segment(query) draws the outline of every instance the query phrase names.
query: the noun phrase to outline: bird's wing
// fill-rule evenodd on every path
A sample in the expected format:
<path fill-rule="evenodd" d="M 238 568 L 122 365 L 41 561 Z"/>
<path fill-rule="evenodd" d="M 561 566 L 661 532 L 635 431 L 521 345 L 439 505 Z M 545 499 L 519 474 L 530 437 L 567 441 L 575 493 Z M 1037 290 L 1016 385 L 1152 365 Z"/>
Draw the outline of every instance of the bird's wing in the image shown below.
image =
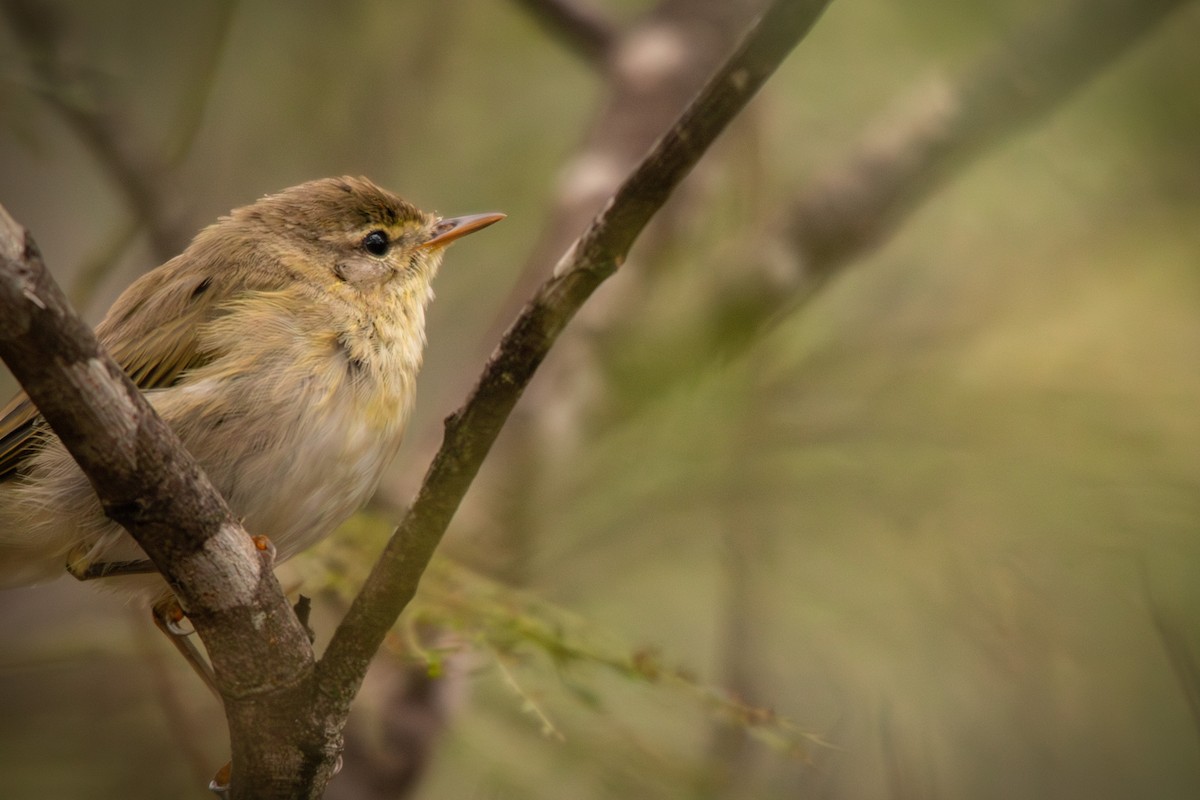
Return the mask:
<path fill-rule="evenodd" d="M 11 400 L 0 414 L 0 483 L 16 475 L 36 438 L 36 427 L 37 411 L 23 391 Z"/>
<path fill-rule="evenodd" d="M 198 330 L 203 324 L 219 315 L 225 301 L 246 287 L 234 271 L 204 269 L 181 262 L 177 259 L 144 275 L 120 297 L 96 330 L 97 336 L 113 358 L 142 391 L 174 385 L 185 371 L 210 361 L 219 354 L 202 351 Z M 47 426 L 28 397 L 22 391 L 0 413 L 0 483 L 15 477 L 47 431 Z M 214 272 L 225 280 L 213 279 Z"/>

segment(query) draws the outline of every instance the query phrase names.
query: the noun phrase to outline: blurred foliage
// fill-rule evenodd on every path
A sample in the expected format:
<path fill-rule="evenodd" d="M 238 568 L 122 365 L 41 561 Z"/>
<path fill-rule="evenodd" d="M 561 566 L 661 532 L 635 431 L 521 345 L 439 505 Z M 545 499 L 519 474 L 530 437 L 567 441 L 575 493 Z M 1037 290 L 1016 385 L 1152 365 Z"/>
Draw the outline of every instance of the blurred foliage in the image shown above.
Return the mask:
<path fill-rule="evenodd" d="M 558 688 L 581 709 L 608 716 L 606 693 L 613 690 L 611 683 L 603 693 L 595 687 L 605 672 L 634 684 L 651 685 L 693 701 L 717 718 L 741 727 L 758 740 L 788 756 L 807 759 L 809 746 L 820 739 L 767 708 L 754 707 L 717 686 L 703 685 L 688 668 L 670 665 L 653 646 L 634 648 L 575 614 L 533 593 L 500 583 L 444 557 L 435 559 L 422 578 L 421 590 L 384 646 L 391 658 L 421 667 L 431 678 L 442 679 L 461 662 L 472 666 L 476 676 L 489 669 L 516 695 L 518 707 L 534 721 L 542 736 L 561 741 L 566 738 L 543 696 Z M 370 550 L 391 531 L 392 521 L 364 512 L 343 526 L 338 536 L 323 542 L 293 568 L 303 587 L 324 587 L 322 599 L 336 609 L 348 607 L 370 568 Z"/>
<path fill-rule="evenodd" d="M 565 370 L 595 405 L 549 452 L 530 490 L 537 532 L 519 592 L 485 577 L 505 561 L 504 514 L 477 496 L 460 513 L 445 552 L 474 572 L 440 566 L 427 577 L 407 636 L 447 674 L 465 669 L 462 695 L 418 796 L 514 798 L 719 797 L 1193 797 L 1200 792 L 1200 726 L 1180 679 L 1200 655 L 1200 271 L 1200 9 L 1189 6 L 1044 123 L 985 157 L 924 205 L 894 238 L 728 362 L 678 351 L 692 343 L 713 253 L 728 253 L 718 270 L 737 274 L 736 242 L 815 173 L 837 160 L 872 118 L 932 72 L 953 73 L 1039 4 L 1023 0 L 977 4 L 848 0 L 833 7 L 698 173 L 680 227 L 634 251 L 640 309 L 599 332 L 599 362 Z M 510 4 L 463 0 L 432 4 L 239 3 L 225 41 L 207 5 L 57 2 L 71 57 L 120 109 L 143 146 L 165 148 L 210 48 L 224 48 L 194 143 L 175 176 L 192 229 L 263 193 L 323 174 L 364 173 L 424 206 L 450 213 L 502 208 L 510 219 L 453 250 L 439 280 L 416 422 L 384 497 L 406 499 L 438 441 L 439 420 L 459 402 L 493 343 L 484 336 L 537 234 L 561 169 L 604 95 L 601 80 Z M 6 797 L 202 796 L 203 770 L 224 762 L 220 713 L 182 666 L 142 639 L 118 598 L 65 583 L 0 596 L 0 773 Z M 130 214 L 106 175 L 30 91 L 28 63 L 0 25 L 0 201 L 33 232 L 63 283 Z M 127 250 L 88 310 L 93 318 L 149 259 L 143 244 Z M 817 736 L 798 760 L 769 747 L 743 747 L 740 736 L 763 731 Z M 329 601 L 313 618 L 321 638 L 337 619 Z M 493 458 L 483 483 L 517 466 Z M 677 363 L 710 363 L 709 369 L 677 376 Z M 649 3 L 620 3 L 626 20 Z M 301 561 L 293 575 L 330 569 Z"/>

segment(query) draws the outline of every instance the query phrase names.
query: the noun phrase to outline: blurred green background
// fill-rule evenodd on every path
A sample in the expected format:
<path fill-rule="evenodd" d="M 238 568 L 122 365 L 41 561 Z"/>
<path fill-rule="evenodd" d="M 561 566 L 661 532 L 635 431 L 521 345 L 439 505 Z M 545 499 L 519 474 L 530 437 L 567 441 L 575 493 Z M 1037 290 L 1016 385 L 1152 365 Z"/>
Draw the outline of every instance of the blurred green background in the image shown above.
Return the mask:
<path fill-rule="evenodd" d="M 702 288 L 717 271 L 736 275 L 746 236 L 817 174 L 843 157 L 870 122 L 932 74 L 954 74 L 1044 3 L 838 0 L 701 167 L 671 233 L 643 243 L 625 269 L 647 271 L 637 304 L 607 285 L 595 299 L 608 309 L 587 359 L 566 348 L 546 364 L 566 387 L 533 386 L 528 400 L 553 437 L 503 437 L 443 547 L 444 554 L 523 592 L 458 616 L 443 609 L 463 592 L 453 588 L 423 601 L 453 632 L 426 634 L 450 652 L 438 690 L 445 728 L 432 746 L 425 780 L 410 796 L 426 798 L 1200 797 L 1200 85 L 1200 7 L 1185 6 L 1052 115 L 961 171 L 882 245 L 727 360 L 677 350 L 703 322 Z M 440 440 L 440 420 L 461 401 L 494 343 L 496 322 L 546 221 L 564 168 L 606 98 L 605 79 L 508 1 L 180 4 L 74 1 L 45 6 L 80 84 L 69 101 L 112 110 L 135 152 L 165 153 L 190 138 L 168 180 L 169 216 L 189 232 L 262 194 L 318 176 L 363 173 L 426 208 L 449 214 L 503 209 L 510 219 L 452 249 L 438 281 L 416 419 L 374 518 L 395 520 Z M 117 596 L 66 581 L 0 596 L 0 795 L 17 798 L 203 797 L 203 780 L 226 759 L 221 711 L 153 632 L 148 614 Z M 0 28 L 0 202 L 35 235 L 49 266 L 93 322 L 133 276 L 159 262 L 144 235 L 134 239 L 88 291 L 80 277 L 129 225 L 130 209 L 108 173 L 41 98 L 35 51 L 10 24 Z M 508 649 L 471 627 L 510 602 L 565 640 L 602 641 L 587 652 L 660 662 L 673 678 L 647 681 L 580 654 L 556 660 L 518 634 Z M 595 3 L 627 25 L 651 4 L 630 1 Z M 518 512 L 504 501 L 538 447 Z M 331 600 L 319 611 L 318 645 L 337 619 Z M 760 714 L 730 719 L 733 697 Z M 361 720 L 386 713 L 364 702 Z"/>

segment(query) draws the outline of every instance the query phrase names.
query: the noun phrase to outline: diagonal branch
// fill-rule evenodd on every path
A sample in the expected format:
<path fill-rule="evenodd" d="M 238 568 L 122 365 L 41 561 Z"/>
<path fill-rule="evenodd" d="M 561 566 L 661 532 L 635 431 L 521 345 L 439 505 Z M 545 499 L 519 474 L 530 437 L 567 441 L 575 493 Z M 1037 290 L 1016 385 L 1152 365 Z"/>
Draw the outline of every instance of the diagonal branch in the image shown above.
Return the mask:
<path fill-rule="evenodd" d="M 660 342 L 657 350 L 670 350 L 673 357 L 708 360 L 715 351 L 729 356 L 747 346 L 768 322 L 810 300 L 829 278 L 882 244 L 929 197 L 989 151 L 1054 111 L 1136 46 L 1186 0 L 1064 0 L 1024 21 L 1010 36 L 981 55 L 959 74 L 923 87 L 891 113 L 881 116 L 847 155 L 803 186 L 774 221 L 735 249 L 745 267 L 717 281 L 708 304 L 690 335 L 711 337 L 706 346 L 681 348 Z M 677 364 L 671 375 L 687 375 L 701 364 Z"/>
<path fill-rule="evenodd" d="M 829 0 L 776 0 L 695 100 L 622 185 L 580 239 L 563 256 L 550 279 L 543 284 L 503 338 L 465 404 L 447 420 L 444 441 L 409 512 L 398 527 L 318 665 L 324 692 L 334 711 L 351 700 L 373 654 L 415 592 L 420 577 L 506 418 L 560 332 L 591 293 L 622 264 L 638 235 L 712 143 L 817 20 Z"/>
<path fill-rule="evenodd" d="M 564 165 L 555 198 L 541 230 L 507 298 L 498 304 L 498 313 L 485 338 L 489 348 L 536 289 L 549 269 L 599 211 L 662 133 L 667 129 L 738 44 L 740 35 L 768 4 L 763 0 L 662 0 L 652 9 L 621 30 L 612 45 L 605 80 L 606 97 L 579 148 Z M 669 231 L 676 222 L 669 214 L 659 214 L 655 223 Z M 590 313 L 604 316 L 604 310 L 593 306 Z"/>
<path fill-rule="evenodd" d="M 586 228 L 662 134 L 667 130 L 739 43 L 745 31 L 767 6 L 766 0 L 659 0 L 653 8 L 623 27 L 611 53 L 604 79 L 605 97 L 576 150 L 564 165 L 544 222 L 506 298 L 500 302 L 483 341 L 489 351 L 565 251 Z M 640 238 L 638 267 L 587 304 L 565 338 L 556 344 L 559 355 L 542 368 L 542 377 L 509 418 L 498 458 L 506 465 L 485 475 L 469 502 L 487 509 L 487 516 L 497 521 L 487 536 L 488 546 L 505 555 L 491 567 L 508 580 L 523 581 L 542 532 L 534 507 L 553 460 L 568 457 L 557 432 L 564 427 L 575 429 L 607 392 L 575 392 L 566 387 L 585 385 L 604 387 L 599 331 L 608 329 L 614 319 L 636 317 L 664 266 L 659 258 L 681 232 L 681 226 L 708 183 L 704 174 L 685 180 Z M 709 159 L 708 175 L 717 169 Z"/>
<path fill-rule="evenodd" d="M 0 355 L 92 482 L 107 515 L 127 529 L 170 584 L 206 644 L 226 708 L 236 765 L 253 773 L 262 763 L 262 740 L 278 742 L 279 734 L 262 721 L 276 698 L 293 699 L 289 696 L 311 676 L 314 657 L 308 636 L 288 604 L 272 570 L 195 461 L 73 310 L 46 270 L 31 235 L 0 209 Z M 327 762 L 332 769 L 332 744 Z M 293 743 L 291 753 L 304 748 Z"/>
<path fill-rule="evenodd" d="M 950 177 L 992 146 L 1045 116 L 1119 58 L 1186 0 L 1070 0 L 1035 16 L 970 68 L 957 83 L 940 83 L 926 90 L 901 118 L 882 120 L 846 163 L 822 176 L 793 203 L 786 232 L 790 244 L 803 254 L 811 271 L 824 273 L 881 241 L 923 199 Z"/>

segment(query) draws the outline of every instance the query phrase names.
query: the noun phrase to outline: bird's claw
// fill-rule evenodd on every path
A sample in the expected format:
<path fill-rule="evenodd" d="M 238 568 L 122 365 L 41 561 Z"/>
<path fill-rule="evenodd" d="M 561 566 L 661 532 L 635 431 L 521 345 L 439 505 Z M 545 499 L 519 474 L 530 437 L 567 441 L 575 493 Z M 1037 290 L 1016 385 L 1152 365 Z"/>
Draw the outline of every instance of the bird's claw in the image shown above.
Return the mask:
<path fill-rule="evenodd" d="M 231 769 L 231 762 L 227 762 L 215 774 L 208 787 L 213 794 L 223 799 L 229 796 Z"/>
<path fill-rule="evenodd" d="M 251 537 L 255 547 L 259 552 L 268 565 L 273 565 L 275 561 L 277 551 L 276 547 L 270 539 L 265 536 L 257 535 Z"/>

